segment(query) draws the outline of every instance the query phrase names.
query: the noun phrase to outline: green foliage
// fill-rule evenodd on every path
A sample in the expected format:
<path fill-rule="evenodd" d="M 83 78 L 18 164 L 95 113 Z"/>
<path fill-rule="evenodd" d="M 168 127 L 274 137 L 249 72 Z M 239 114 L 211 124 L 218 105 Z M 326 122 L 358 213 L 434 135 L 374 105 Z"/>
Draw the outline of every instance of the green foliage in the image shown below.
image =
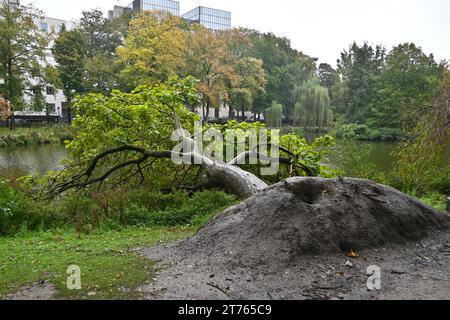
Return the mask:
<path fill-rule="evenodd" d="M 45 50 L 49 40 L 49 36 L 37 28 L 35 21 L 42 18 L 42 13 L 31 6 L 22 6 L 16 9 L 10 8 L 7 1 L 1 1 L 0 6 L 0 81 L 0 95 L 4 96 L 11 102 L 12 106 L 15 110 L 20 110 L 27 107 L 24 97 L 29 94 L 32 98 L 38 93 L 37 98 L 39 102 L 41 92 L 31 90 L 33 79 L 35 83 L 41 84 L 45 78 L 45 69 L 40 61 L 45 60 Z"/>
<path fill-rule="evenodd" d="M 422 193 L 430 190 L 429 187 L 435 184 L 430 181 L 435 180 L 437 185 L 448 186 L 448 174 L 449 169 L 447 152 L 450 144 L 450 110 L 449 106 L 450 96 L 450 73 L 446 71 L 443 78 L 443 82 L 439 89 L 439 94 L 434 100 L 434 102 L 417 114 L 417 118 L 414 122 L 415 124 L 409 132 L 410 136 L 399 144 L 396 153 L 399 159 L 396 165 L 396 170 L 397 184 L 401 189 L 409 192 L 416 191 Z"/>
<path fill-rule="evenodd" d="M 282 126 L 283 112 L 283 106 L 275 101 L 273 101 L 271 107 L 265 110 L 265 116 L 266 122 L 269 128 L 281 128 Z"/>
<path fill-rule="evenodd" d="M 6 181 L 0 180 L 0 234 L 4 233 L 10 219 L 14 212 L 16 208 L 16 201 L 17 201 L 15 193 L 13 189 L 7 185 Z"/>
<path fill-rule="evenodd" d="M 445 194 L 435 192 L 431 192 L 419 197 L 421 198 L 418 199 L 434 208 L 443 212 L 446 210 L 446 198 Z"/>
<path fill-rule="evenodd" d="M 303 127 L 306 133 L 308 128 L 312 128 L 314 132 L 330 125 L 333 119 L 332 112 L 330 106 L 330 100 L 328 90 L 320 85 L 318 79 L 313 79 L 306 82 L 302 85 L 295 88 L 293 93 L 295 102 L 294 111 L 294 125 Z"/>
<path fill-rule="evenodd" d="M 237 198 L 217 191 L 207 191 L 196 193 L 190 198 L 183 192 L 179 192 L 171 194 L 151 193 L 140 191 L 138 192 L 129 194 L 126 200 L 126 206 L 124 217 L 124 224 L 150 227 L 151 226 L 166 226 L 189 225 L 198 226 L 209 219 L 213 214 L 218 213 L 223 209 L 237 202 Z"/>
<path fill-rule="evenodd" d="M 331 168 L 323 164 L 324 156 L 330 152 L 335 143 L 334 138 L 328 134 L 315 139 L 312 144 L 307 143 L 306 139 L 300 137 L 296 134 L 287 134 L 280 137 L 280 145 L 289 150 L 294 154 L 294 160 L 289 168 L 282 168 L 280 174 L 281 179 L 294 176 L 307 176 L 308 172 L 304 168 L 305 166 L 311 170 L 314 176 L 318 176 L 328 178 L 334 177 L 336 174 Z"/>
<path fill-rule="evenodd" d="M 163 84 L 156 84 L 150 87 L 142 86 L 130 93 L 125 93 L 118 91 L 113 91 L 109 97 L 101 94 L 89 94 L 76 100 L 74 104 L 77 116 L 73 121 L 73 127 L 76 134 L 73 140 L 67 144 L 71 159 L 67 161 L 68 169 L 65 176 L 70 176 L 74 171 L 78 172 L 89 165 L 94 157 L 102 152 L 126 144 L 144 147 L 149 150 L 158 151 L 172 150 L 175 145 L 170 139 L 176 126 L 173 115 L 175 111 L 184 128 L 191 132 L 198 116 L 187 109 L 185 105 L 186 100 L 193 105 L 197 103 L 198 98 L 195 88 L 195 80 L 190 77 L 182 79 L 173 78 Z M 149 168 L 152 160 L 142 164 L 143 172 L 146 178 L 154 188 L 171 186 L 178 172 L 183 169 L 174 165 L 170 159 L 158 161 Z M 137 158 L 135 154 L 129 152 L 107 158 L 105 162 L 100 163 L 97 171 L 101 171 L 102 165 L 106 164 L 110 167 L 116 164 Z M 115 176 L 124 175 L 129 168 L 123 170 Z M 114 183 L 113 177 L 109 182 Z"/>
<path fill-rule="evenodd" d="M 445 68 L 444 64 L 438 64 L 432 55 L 426 55 L 421 48 L 412 43 L 400 44 L 387 53 L 383 46 L 372 47 L 365 43 L 361 46 L 353 43 L 348 52 L 344 50 L 338 63 L 338 70 L 342 79 L 341 83 L 335 79 L 331 68 L 322 69 L 322 81 L 331 89 L 332 103 L 337 113 L 345 116 L 345 122 L 368 126 L 367 132 L 357 136 L 358 139 L 369 140 L 395 140 L 401 137 L 401 132 L 405 135 L 416 125 L 421 113 L 425 110 L 435 97 L 442 82 L 442 75 Z"/>
<path fill-rule="evenodd" d="M 400 129 L 394 128 L 371 128 L 366 125 L 350 124 L 342 125 L 335 130 L 335 136 L 340 139 L 351 139 L 371 141 L 397 141 L 402 137 L 402 133 Z"/>
<path fill-rule="evenodd" d="M 84 79 L 84 63 L 86 47 L 86 43 L 85 43 L 81 33 L 78 29 L 67 31 L 64 26 L 61 31 L 52 48 L 52 52 L 58 65 L 58 74 L 60 83 L 64 94 L 70 102 L 74 98 L 75 94 L 80 94 L 85 92 Z"/>
<path fill-rule="evenodd" d="M 271 107 L 272 102 L 276 101 L 282 105 L 286 116 L 292 115 L 295 102 L 293 102 L 293 94 L 294 87 L 300 85 L 313 77 L 316 71 L 316 64 L 314 59 L 294 49 L 291 44 L 289 39 L 275 36 L 273 33 L 263 33 L 253 30 L 242 30 L 247 34 L 251 41 L 250 51 L 252 56 L 263 61 L 267 84 L 263 93 L 257 95 L 254 100 L 253 106 L 254 112 L 260 112 Z"/>
<path fill-rule="evenodd" d="M 345 113 L 348 121 L 362 124 L 367 120 L 369 112 L 369 106 L 373 99 L 377 78 L 380 74 L 386 51 L 381 45 L 374 48 L 366 43 L 360 46 L 354 42 L 350 47 L 348 51 L 343 51 L 341 57 L 338 61 L 338 70 L 341 75 L 344 86 L 343 97 L 344 97 Z"/>
<path fill-rule="evenodd" d="M 40 127 L 32 128 L 18 128 L 14 131 L 4 128 L 0 128 L 0 148 L 5 147 L 11 147 L 20 146 L 41 144 L 58 143 L 62 143 L 67 140 L 72 140 L 72 135 L 69 128 L 65 126 L 50 126 L 52 127 L 38 128 Z"/>
<path fill-rule="evenodd" d="M 56 69 L 60 81 L 54 82 L 56 86 L 62 89 L 70 103 L 76 95 L 88 92 L 94 92 L 106 94 L 118 86 L 118 72 L 120 68 L 116 60 L 116 48 L 122 44 L 122 39 L 125 34 L 129 23 L 130 17 L 127 15 L 119 19 L 108 20 L 104 18 L 103 13 L 98 10 L 94 9 L 90 11 L 84 11 L 78 28 L 68 31 L 64 26 L 58 35 L 52 48 L 53 54 L 58 65 Z"/>
<path fill-rule="evenodd" d="M 48 200 L 32 197 L 28 194 L 13 188 L 10 184 L 0 179 L 0 236 L 16 234 L 25 231 L 33 231 L 41 229 L 70 228 L 75 230 L 79 233 L 88 234 L 100 228 L 113 229 L 119 229 L 129 226 L 143 226 L 147 227 L 158 226 L 199 226 L 206 222 L 215 214 L 237 202 L 237 197 L 217 191 L 209 190 L 190 194 L 190 193 L 180 191 L 168 194 L 157 192 L 151 192 L 143 188 L 130 190 L 126 189 L 121 189 L 98 192 L 73 192 L 53 200 Z"/>
<path fill-rule="evenodd" d="M 430 103 L 438 91 L 441 82 L 443 66 L 438 64 L 434 59 L 433 55 L 428 56 L 423 52 L 421 48 L 416 46 L 412 43 L 404 43 L 393 48 L 387 55 L 378 80 L 377 81 L 368 119 L 368 124 L 373 127 L 407 128 L 416 123 L 416 111 Z"/>
<path fill-rule="evenodd" d="M 48 221 L 43 210 L 37 206 L 35 206 L 33 202 L 25 196 L 11 187 L 7 181 L 0 179 L 0 236 L 14 234 L 22 230 L 26 230 L 30 229 L 34 230 L 40 227 Z"/>

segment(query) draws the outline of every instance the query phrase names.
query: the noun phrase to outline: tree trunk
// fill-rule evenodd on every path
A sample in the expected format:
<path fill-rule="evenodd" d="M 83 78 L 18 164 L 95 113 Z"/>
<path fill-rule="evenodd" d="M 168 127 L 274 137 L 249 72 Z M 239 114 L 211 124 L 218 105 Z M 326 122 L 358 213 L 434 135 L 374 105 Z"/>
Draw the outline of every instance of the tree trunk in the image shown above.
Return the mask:
<path fill-rule="evenodd" d="M 228 120 L 230 120 L 234 118 L 234 111 L 231 105 L 229 107 L 229 113 Z"/>
<path fill-rule="evenodd" d="M 206 102 L 206 116 L 205 121 L 208 122 L 209 122 L 210 108 L 210 101 L 209 97 L 207 97 Z"/>
<path fill-rule="evenodd" d="M 211 181 L 223 187 L 227 191 L 236 195 L 243 199 L 246 199 L 255 195 L 262 191 L 268 187 L 266 183 L 251 173 L 233 165 L 214 163 L 205 165 L 204 167 Z"/>
<path fill-rule="evenodd" d="M 215 118 L 216 120 L 220 118 L 220 106 L 217 106 L 215 109 Z"/>

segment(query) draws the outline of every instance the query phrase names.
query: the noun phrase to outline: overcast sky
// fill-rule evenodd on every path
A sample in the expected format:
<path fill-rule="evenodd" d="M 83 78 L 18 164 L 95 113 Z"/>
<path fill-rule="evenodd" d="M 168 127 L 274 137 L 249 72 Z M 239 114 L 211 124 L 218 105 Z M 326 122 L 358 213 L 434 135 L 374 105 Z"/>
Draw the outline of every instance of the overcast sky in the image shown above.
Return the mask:
<path fill-rule="evenodd" d="M 202 5 L 232 11 L 232 23 L 234 27 L 246 27 L 268 32 L 289 38 L 295 48 L 309 55 L 319 58 L 321 62 L 326 62 L 335 65 L 341 51 L 353 41 L 361 42 L 366 41 L 372 44 L 382 43 L 389 48 L 399 43 L 412 41 L 421 46 L 427 54 L 434 53 L 437 59 L 450 59 L 450 0 L 307 0 L 180 0 L 181 14 L 196 6 Z M 73 0 L 69 1 L 53 0 L 22 0 L 23 4 L 32 3 L 51 17 L 69 20 L 79 18 L 82 10 L 99 8 L 106 12 L 115 5 L 127 5 L 132 0 Z"/>

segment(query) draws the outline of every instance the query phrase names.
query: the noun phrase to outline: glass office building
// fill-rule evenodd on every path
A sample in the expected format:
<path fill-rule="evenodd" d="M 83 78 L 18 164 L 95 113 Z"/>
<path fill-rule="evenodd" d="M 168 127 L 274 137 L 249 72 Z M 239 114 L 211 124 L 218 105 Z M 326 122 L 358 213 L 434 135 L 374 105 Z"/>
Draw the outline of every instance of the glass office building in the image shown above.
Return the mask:
<path fill-rule="evenodd" d="M 182 15 L 182 18 L 192 23 L 198 23 L 206 28 L 214 30 L 226 30 L 231 29 L 231 12 L 200 6 Z M 152 10 L 157 10 L 167 12 L 180 17 L 180 4 L 178 1 L 168 0 L 135 0 L 126 7 L 115 6 L 113 10 L 109 11 L 109 19 L 115 18 L 123 14 L 124 11 L 129 10 L 137 11 Z"/>
<path fill-rule="evenodd" d="M 231 29 L 231 13 L 226 11 L 205 7 L 200 6 L 182 15 L 182 19 L 183 18 L 193 23 L 198 23 L 206 28 L 214 30 L 226 30 Z"/>
<path fill-rule="evenodd" d="M 7 2 L 9 7 L 12 9 L 14 8 L 18 8 L 20 5 L 19 0 L 8 0 Z"/>
<path fill-rule="evenodd" d="M 180 5 L 178 1 L 166 0 L 134 0 L 131 4 L 127 6 L 129 8 L 135 11 L 152 10 L 157 10 L 167 12 L 169 12 L 174 15 L 179 16 L 180 14 Z"/>

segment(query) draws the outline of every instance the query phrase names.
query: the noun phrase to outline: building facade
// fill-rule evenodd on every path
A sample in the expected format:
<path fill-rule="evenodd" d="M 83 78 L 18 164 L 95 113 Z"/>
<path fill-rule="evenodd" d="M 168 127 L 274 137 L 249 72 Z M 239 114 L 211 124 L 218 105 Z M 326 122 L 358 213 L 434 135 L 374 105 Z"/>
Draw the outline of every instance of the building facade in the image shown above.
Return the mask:
<path fill-rule="evenodd" d="M 68 114 L 67 101 L 62 91 L 48 84 L 43 89 L 42 95 L 43 94 L 45 106 L 41 111 L 31 110 L 15 111 L 16 116 L 32 115 L 33 116 L 46 116 L 48 115 L 58 117 L 65 121 L 68 121 Z M 43 18 L 35 21 L 34 22 L 39 29 L 44 32 L 58 34 L 62 29 L 64 24 L 66 30 L 70 30 L 76 27 L 76 23 L 72 22 L 48 17 Z M 44 66 L 56 66 L 57 64 L 51 52 L 52 42 L 50 42 L 45 52 L 45 59 L 40 63 Z M 32 106 L 32 98 L 25 96 L 24 98 L 28 105 Z M 32 84 L 35 81 L 31 80 Z"/>
<path fill-rule="evenodd" d="M 198 23 L 206 28 L 219 31 L 231 29 L 231 12 L 217 9 L 200 6 L 189 11 L 181 16 L 182 18 L 191 23 Z M 180 17 L 180 5 L 178 1 L 168 0 L 135 0 L 126 7 L 115 6 L 112 10 L 108 12 L 108 16 L 110 19 L 119 17 L 126 10 L 140 11 L 147 10 L 157 10 L 167 12 Z"/>
<path fill-rule="evenodd" d="M 8 4 L 10 8 L 15 8 L 19 7 L 20 3 L 19 4 L 19 0 L 7 0 Z"/>
<path fill-rule="evenodd" d="M 180 4 L 178 1 L 168 0 L 135 0 L 127 7 L 132 9 L 135 11 L 142 11 L 146 10 L 151 11 L 155 10 L 169 12 L 174 15 L 179 16 L 180 14 Z"/>
<path fill-rule="evenodd" d="M 51 86 L 52 85 L 47 85 L 44 91 L 44 94 L 46 106 L 45 110 L 43 110 L 46 114 L 50 114 L 59 116 L 63 121 L 67 122 L 70 113 L 67 105 L 67 101 L 62 91 Z M 43 19 L 36 22 L 40 29 L 45 32 L 58 34 L 62 30 L 63 26 L 68 30 L 72 30 L 76 27 L 76 23 L 69 21 L 48 17 L 44 17 Z M 52 54 L 51 49 L 54 43 L 49 43 L 48 47 L 46 50 L 46 57 L 44 62 L 43 60 L 43 64 L 47 65 L 56 66 L 57 64 L 55 59 Z"/>
<path fill-rule="evenodd" d="M 231 12 L 200 6 L 182 15 L 182 18 L 190 22 L 195 23 L 200 23 L 203 27 L 214 30 L 227 30 L 231 29 Z"/>

